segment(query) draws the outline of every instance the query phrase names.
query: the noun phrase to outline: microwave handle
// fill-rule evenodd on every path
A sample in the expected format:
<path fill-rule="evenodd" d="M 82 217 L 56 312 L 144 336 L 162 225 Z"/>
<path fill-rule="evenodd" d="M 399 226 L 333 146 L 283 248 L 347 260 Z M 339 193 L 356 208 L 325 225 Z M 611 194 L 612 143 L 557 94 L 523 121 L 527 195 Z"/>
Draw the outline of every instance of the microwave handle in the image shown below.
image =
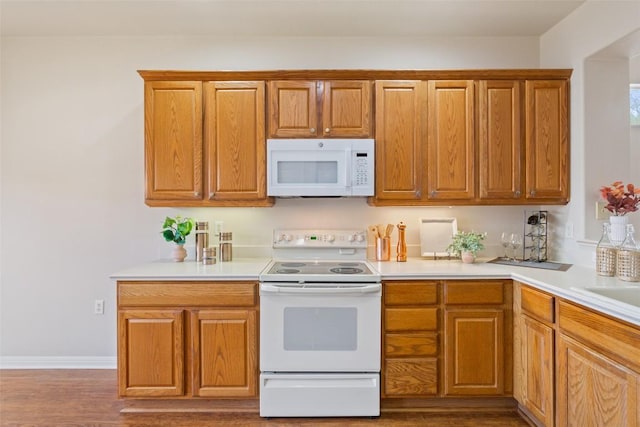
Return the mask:
<path fill-rule="evenodd" d="M 267 294 L 325 294 L 363 294 L 379 292 L 381 289 L 381 284 L 371 284 L 363 286 L 351 287 L 313 287 L 279 286 L 262 283 L 260 287 L 260 292 Z"/>
<path fill-rule="evenodd" d="M 346 183 L 345 183 L 347 188 L 351 188 L 352 186 L 353 175 L 354 171 L 352 169 L 352 160 L 353 152 L 351 149 L 347 149 L 346 158 L 346 163 L 347 171 L 350 171 L 349 172 L 346 177 Z"/>

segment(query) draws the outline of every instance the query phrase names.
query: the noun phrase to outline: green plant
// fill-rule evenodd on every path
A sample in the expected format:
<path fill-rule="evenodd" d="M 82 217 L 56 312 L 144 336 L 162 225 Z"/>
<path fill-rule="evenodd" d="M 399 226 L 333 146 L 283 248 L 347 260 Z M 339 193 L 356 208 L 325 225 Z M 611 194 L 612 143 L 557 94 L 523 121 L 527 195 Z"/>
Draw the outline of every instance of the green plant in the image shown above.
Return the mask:
<path fill-rule="evenodd" d="M 480 250 L 484 249 L 484 244 L 481 242 L 486 238 L 486 233 L 469 232 L 459 231 L 452 239 L 452 243 L 447 247 L 447 251 L 459 256 L 464 252 L 471 252 L 475 256 Z"/>
<path fill-rule="evenodd" d="M 166 241 L 182 245 L 186 242 L 186 236 L 188 236 L 194 227 L 194 220 L 191 218 L 183 218 L 177 215 L 175 218 L 167 217 L 166 218 L 163 224 L 162 234 Z"/>

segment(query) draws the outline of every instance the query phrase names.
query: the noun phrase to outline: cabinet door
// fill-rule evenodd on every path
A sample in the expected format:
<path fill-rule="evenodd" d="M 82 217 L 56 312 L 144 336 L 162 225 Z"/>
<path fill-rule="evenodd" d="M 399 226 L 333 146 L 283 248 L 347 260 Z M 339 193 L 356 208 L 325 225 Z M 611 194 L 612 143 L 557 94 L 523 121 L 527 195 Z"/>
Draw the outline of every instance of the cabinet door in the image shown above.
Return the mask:
<path fill-rule="evenodd" d="M 153 201 L 190 200 L 202 200 L 202 122 L 202 83 L 189 81 L 177 82 L 150 81 L 145 83 L 145 172 L 146 188 L 145 197 L 148 204 L 153 204 Z"/>
<path fill-rule="evenodd" d="M 507 200 L 512 201 L 521 198 L 522 173 L 521 168 L 522 142 L 520 128 L 521 117 L 520 112 L 520 83 L 516 81 L 480 81 L 478 90 L 479 142 L 479 198 L 486 200 Z"/>
<path fill-rule="evenodd" d="M 457 81 L 433 81 L 429 82 L 428 107 L 428 134 L 427 199 L 432 200 L 444 200 L 453 199 L 466 200 L 473 199 L 475 195 L 474 186 L 474 110 L 473 81 L 469 80 Z"/>
<path fill-rule="evenodd" d="M 123 310 L 118 313 L 118 358 L 119 396 L 136 397 L 180 396 L 184 394 L 184 341 L 183 310 L 157 310 Z"/>
<path fill-rule="evenodd" d="M 638 384 L 639 376 L 621 365 L 599 354 L 594 350 L 561 334 L 558 343 L 558 398 L 558 426 L 638 427 Z"/>
<path fill-rule="evenodd" d="M 375 85 L 376 95 L 376 122 L 376 199 L 383 200 L 417 200 L 421 198 L 423 169 L 423 117 L 425 109 L 426 89 L 423 82 L 413 81 L 377 81 Z"/>
<path fill-rule="evenodd" d="M 325 81 L 324 85 L 322 102 L 323 106 L 322 113 L 322 135 L 328 137 L 369 137 L 371 133 L 372 112 L 371 81 Z"/>
<path fill-rule="evenodd" d="M 264 104 L 265 100 L 264 82 L 256 81 L 244 82 L 211 82 L 205 84 L 206 116 L 205 126 L 206 132 L 207 183 L 209 200 L 253 200 L 266 198 L 266 153 Z"/>
<path fill-rule="evenodd" d="M 522 353 L 524 367 L 523 390 L 522 403 L 529 411 L 534 416 L 546 426 L 553 426 L 554 420 L 554 329 L 524 315 L 522 321 L 523 332 L 522 337 Z"/>
<path fill-rule="evenodd" d="M 444 370 L 444 395 L 500 395 L 504 393 L 504 314 L 502 309 L 447 309 L 445 313 Z"/>
<path fill-rule="evenodd" d="M 569 180 L 568 115 L 567 82 L 562 80 L 553 80 L 549 81 L 526 81 L 526 179 L 526 199 L 537 200 L 567 201 L 569 192 L 568 184 Z"/>
<path fill-rule="evenodd" d="M 270 137 L 306 138 L 318 136 L 318 130 L 317 81 L 270 81 L 269 86 L 269 133 Z"/>
<path fill-rule="evenodd" d="M 257 379 L 258 375 L 257 356 L 256 314 L 255 310 L 204 310 L 191 312 L 191 327 L 193 355 L 193 395 L 211 397 L 251 397 L 257 395 Z"/>

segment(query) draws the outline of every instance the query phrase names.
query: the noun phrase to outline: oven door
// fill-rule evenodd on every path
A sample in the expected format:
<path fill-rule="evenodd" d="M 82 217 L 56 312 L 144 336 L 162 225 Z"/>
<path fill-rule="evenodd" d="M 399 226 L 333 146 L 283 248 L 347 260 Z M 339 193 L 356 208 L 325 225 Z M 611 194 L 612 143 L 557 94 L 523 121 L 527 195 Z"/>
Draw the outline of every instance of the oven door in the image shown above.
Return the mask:
<path fill-rule="evenodd" d="M 380 372 L 381 313 L 381 287 L 380 283 L 342 284 L 298 284 L 294 286 L 290 283 L 262 283 L 260 287 L 260 371 L 265 372 Z"/>

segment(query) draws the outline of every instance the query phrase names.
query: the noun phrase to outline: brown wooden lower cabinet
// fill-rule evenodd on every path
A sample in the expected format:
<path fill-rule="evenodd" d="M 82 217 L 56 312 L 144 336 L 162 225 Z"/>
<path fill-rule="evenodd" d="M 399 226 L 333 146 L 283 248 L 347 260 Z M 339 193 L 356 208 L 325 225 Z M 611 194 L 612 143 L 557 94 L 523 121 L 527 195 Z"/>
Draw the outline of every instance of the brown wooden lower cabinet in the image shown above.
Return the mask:
<path fill-rule="evenodd" d="M 557 426 L 636 427 L 640 425 L 640 328 L 565 301 L 559 301 L 559 324 L 557 372 Z"/>
<path fill-rule="evenodd" d="M 171 398 L 180 397 L 213 397 L 236 398 L 257 397 L 258 366 L 257 361 L 257 284 L 250 282 L 229 283 L 207 282 L 118 282 L 118 368 L 119 396 L 124 397 Z M 170 294 L 175 294 L 174 307 L 170 306 Z"/>
<path fill-rule="evenodd" d="M 388 281 L 384 283 L 383 380 L 383 398 L 473 397 L 502 397 L 511 395 L 512 370 L 511 355 L 511 292 L 510 281 L 490 280 L 418 281 Z"/>

